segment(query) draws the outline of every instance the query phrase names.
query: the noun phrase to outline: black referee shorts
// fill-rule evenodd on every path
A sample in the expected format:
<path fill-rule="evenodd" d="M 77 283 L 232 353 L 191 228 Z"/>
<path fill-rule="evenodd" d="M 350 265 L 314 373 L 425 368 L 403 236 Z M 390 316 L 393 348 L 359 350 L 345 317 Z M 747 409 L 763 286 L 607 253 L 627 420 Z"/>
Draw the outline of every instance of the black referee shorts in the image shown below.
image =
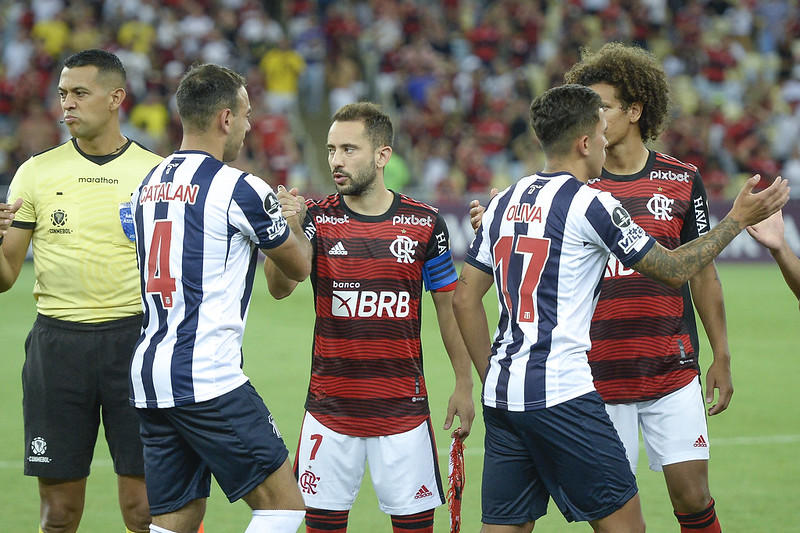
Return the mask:
<path fill-rule="evenodd" d="M 25 343 L 26 357 L 22 372 L 25 445 L 25 475 L 49 478 L 83 478 L 88 476 L 101 418 L 116 474 L 123 475 L 144 475 L 144 470 L 138 418 L 129 401 L 129 370 L 135 344 L 141 333 L 142 315 L 95 324 L 69 322 L 38 315 Z"/>

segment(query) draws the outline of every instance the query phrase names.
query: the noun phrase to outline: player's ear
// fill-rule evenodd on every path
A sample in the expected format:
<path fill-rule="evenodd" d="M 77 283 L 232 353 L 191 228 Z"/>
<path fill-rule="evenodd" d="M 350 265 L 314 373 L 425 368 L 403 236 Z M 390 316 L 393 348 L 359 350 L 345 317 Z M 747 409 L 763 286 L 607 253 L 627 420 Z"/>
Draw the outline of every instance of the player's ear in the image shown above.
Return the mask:
<path fill-rule="evenodd" d="M 643 111 L 644 106 L 642 102 L 634 102 L 629 106 L 628 110 L 628 114 L 630 122 L 634 123 L 638 122 L 641 118 Z"/>
<path fill-rule="evenodd" d="M 376 151 L 376 165 L 380 168 L 384 168 L 388 162 L 391 157 L 392 153 L 392 148 L 389 146 L 383 146 Z"/>
<path fill-rule="evenodd" d="M 577 149 L 581 156 L 585 157 L 589 155 L 590 149 L 590 137 L 587 135 L 581 135 L 575 142 L 576 149 Z"/>
<path fill-rule="evenodd" d="M 230 133 L 234 120 L 234 115 L 231 109 L 227 108 L 222 110 L 218 113 L 216 121 L 219 125 L 220 129 L 226 134 Z"/>

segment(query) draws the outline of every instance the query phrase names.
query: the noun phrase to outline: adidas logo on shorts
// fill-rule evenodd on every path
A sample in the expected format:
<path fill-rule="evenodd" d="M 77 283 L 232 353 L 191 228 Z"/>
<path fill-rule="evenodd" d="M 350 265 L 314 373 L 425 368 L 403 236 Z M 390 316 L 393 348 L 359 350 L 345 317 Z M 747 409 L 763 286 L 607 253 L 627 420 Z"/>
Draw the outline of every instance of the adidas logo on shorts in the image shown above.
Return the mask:
<path fill-rule="evenodd" d="M 695 442 L 693 446 L 696 447 L 707 447 L 708 445 L 706 441 L 702 435 L 695 441 Z"/>
<path fill-rule="evenodd" d="M 339 255 L 344 256 L 348 255 L 348 252 L 343 245 L 342 241 L 338 241 L 329 251 L 329 255 Z"/>
<path fill-rule="evenodd" d="M 425 498 L 433 496 L 433 493 L 424 485 L 423 484 L 417 492 L 414 498 L 416 500 Z"/>

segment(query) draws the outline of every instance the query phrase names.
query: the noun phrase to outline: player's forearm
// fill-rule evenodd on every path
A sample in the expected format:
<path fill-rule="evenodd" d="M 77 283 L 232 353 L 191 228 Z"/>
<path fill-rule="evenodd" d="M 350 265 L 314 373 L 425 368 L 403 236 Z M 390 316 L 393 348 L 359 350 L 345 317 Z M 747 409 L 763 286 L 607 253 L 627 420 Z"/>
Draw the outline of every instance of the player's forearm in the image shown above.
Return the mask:
<path fill-rule="evenodd" d="M 722 286 L 715 266 L 713 262 L 708 265 L 690 281 L 691 293 L 694 305 L 700 318 L 711 346 L 714 359 L 723 358 L 729 361 L 730 355 L 727 332 L 726 314 Z"/>
<path fill-rule="evenodd" d="M 454 302 L 453 308 L 455 317 L 464 343 L 471 360 L 482 382 L 483 382 L 488 364 L 488 359 L 491 352 L 491 344 L 487 318 L 482 305 L 482 299 L 477 300 Z"/>
<path fill-rule="evenodd" d="M 800 259 L 791 249 L 788 244 L 784 241 L 779 249 L 770 252 L 778 265 L 787 284 L 794 294 L 800 301 Z"/>
<path fill-rule="evenodd" d="M 643 259 L 632 266 L 635 270 L 653 279 L 675 288 L 680 287 L 707 265 L 742 231 L 741 224 L 729 216 L 727 216 L 706 234 L 673 250 L 669 250 L 657 243 L 648 252 Z"/>
<path fill-rule="evenodd" d="M 264 263 L 264 271 L 267 281 L 268 289 L 271 295 L 276 299 L 282 299 L 290 295 L 299 283 L 299 282 L 288 278 L 275 264 L 269 257 L 266 257 Z"/>

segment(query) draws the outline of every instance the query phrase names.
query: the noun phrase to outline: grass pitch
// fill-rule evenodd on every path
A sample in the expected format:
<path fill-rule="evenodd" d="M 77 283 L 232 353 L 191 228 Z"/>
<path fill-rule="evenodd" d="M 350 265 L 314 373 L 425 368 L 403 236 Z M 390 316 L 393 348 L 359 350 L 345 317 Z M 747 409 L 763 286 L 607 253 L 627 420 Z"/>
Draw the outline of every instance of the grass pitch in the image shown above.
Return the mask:
<path fill-rule="evenodd" d="M 795 532 L 800 522 L 800 460 L 800 406 L 797 401 L 797 377 L 800 373 L 799 307 L 774 264 L 718 265 L 725 292 L 735 393 L 729 410 L 710 419 L 711 452 L 710 483 L 725 533 Z M 263 277 L 259 275 L 245 335 L 245 370 L 272 411 L 292 453 L 296 447 L 309 373 L 313 310 L 310 284 L 306 280 L 290 298 L 276 303 L 267 293 Z M 32 296 L 33 268 L 28 262 L 14 288 L 0 297 L 4 312 L 0 324 L 0 477 L 4 510 L 0 530 L 13 533 L 36 532 L 39 505 L 36 479 L 23 476 L 23 441 L 20 374 L 24 358 L 23 343 L 36 314 Z M 453 386 L 452 372 L 439 336 L 432 301 L 426 295 L 423 323 L 423 338 L 426 372 L 443 476 L 446 480 L 449 433 L 441 429 L 446 403 Z M 80 532 L 124 532 L 116 496 L 116 482 L 102 435 L 97 446 Z M 478 416 L 466 444 L 467 481 L 462 513 L 464 533 L 479 531 L 483 426 L 480 418 L 479 387 L 476 383 L 475 398 Z M 643 451 L 639 469 L 640 492 L 649 532 L 677 532 L 661 474 L 649 471 Z M 229 504 L 220 489 L 214 486 L 204 525 L 207 533 L 239 533 L 245 529 L 251 513 L 244 503 Z M 350 532 L 391 531 L 389 518 L 378 510 L 375 496 L 367 476 L 350 517 Z M 552 503 L 547 516 L 538 521 L 535 531 L 554 532 L 589 531 L 587 524 L 568 524 Z M 435 532 L 449 531 L 446 506 L 437 509 Z M 700 361 L 704 370 L 710 362 L 710 348 L 703 338 Z M 490 318 L 497 315 L 492 291 L 486 297 Z"/>

